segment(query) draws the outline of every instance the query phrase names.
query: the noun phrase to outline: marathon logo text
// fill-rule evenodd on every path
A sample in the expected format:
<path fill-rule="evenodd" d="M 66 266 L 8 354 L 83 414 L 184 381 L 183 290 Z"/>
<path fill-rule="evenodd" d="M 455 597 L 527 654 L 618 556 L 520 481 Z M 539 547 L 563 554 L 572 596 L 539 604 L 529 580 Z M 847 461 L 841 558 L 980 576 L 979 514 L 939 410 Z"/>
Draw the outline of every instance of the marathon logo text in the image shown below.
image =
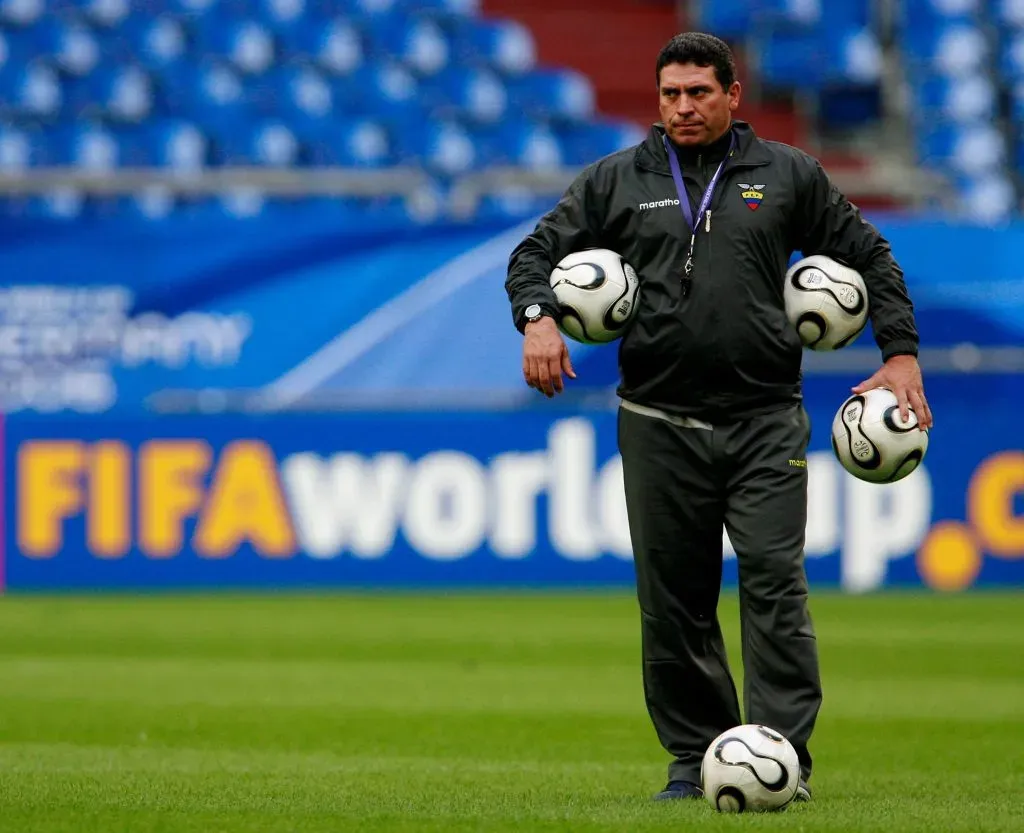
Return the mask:
<path fill-rule="evenodd" d="M 658 208 L 670 206 L 679 206 L 681 202 L 677 199 L 664 199 L 659 201 L 646 202 L 640 203 L 638 207 L 641 211 L 654 208 Z"/>

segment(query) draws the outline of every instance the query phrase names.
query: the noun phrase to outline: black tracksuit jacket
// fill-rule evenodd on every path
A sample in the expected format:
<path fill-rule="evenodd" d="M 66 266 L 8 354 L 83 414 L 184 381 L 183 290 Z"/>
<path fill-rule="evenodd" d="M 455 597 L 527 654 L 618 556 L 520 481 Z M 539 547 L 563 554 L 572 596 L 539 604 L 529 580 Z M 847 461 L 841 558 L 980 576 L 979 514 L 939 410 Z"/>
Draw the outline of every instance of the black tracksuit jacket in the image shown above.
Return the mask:
<path fill-rule="evenodd" d="M 868 290 L 871 325 L 883 359 L 900 354 L 917 355 L 918 338 L 911 301 L 887 241 L 834 186 L 817 160 L 794 147 L 757 138 L 748 123 L 733 121 L 736 143 L 722 172 L 707 215 L 699 218 L 690 288 L 684 297 L 681 276 L 692 236 L 678 204 L 660 124 L 653 125 L 644 143 L 604 158 L 584 169 L 553 208 L 510 256 L 506 286 L 517 328 L 524 330 L 526 308 L 535 303 L 557 319 L 558 306 L 548 280 L 553 267 L 566 255 L 587 248 L 608 248 L 621 254 L 637 271 L 641 286 L 636 318 L 619 342 L 620 396 L 628 401 L 706 420 L 730 420 L 773 410 L 800 400 L 802 346 L 784 311 L 783 280 L 792 252 L 827 255 L 861 272 Z M 678 151 L 693 212 L 730 144 L 728 134 L 709 147 Z M 752 189 L 764 196 L 753 210 L 742 195 Z"/>

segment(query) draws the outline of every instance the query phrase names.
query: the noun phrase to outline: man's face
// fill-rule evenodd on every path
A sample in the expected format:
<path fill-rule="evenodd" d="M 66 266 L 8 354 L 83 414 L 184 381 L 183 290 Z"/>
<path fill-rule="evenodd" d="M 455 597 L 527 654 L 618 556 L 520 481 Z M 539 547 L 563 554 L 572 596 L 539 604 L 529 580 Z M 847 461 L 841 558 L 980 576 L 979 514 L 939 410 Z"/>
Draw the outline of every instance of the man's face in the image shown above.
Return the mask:
<path fill-rule="evenodd" d="M 674 63 L 665 66 L 661 71 L 659 81 L 660 112 L 662 122 L 670 139 L 680 146 L 694 146 L 708 144 L 723 135 L 731 124 L 733 112 L 738 108 L 740 97 L 740 83 L 734 82 L 727 91 L 718 82 L 713 67 L 700 67 L 693 64 Z"/>

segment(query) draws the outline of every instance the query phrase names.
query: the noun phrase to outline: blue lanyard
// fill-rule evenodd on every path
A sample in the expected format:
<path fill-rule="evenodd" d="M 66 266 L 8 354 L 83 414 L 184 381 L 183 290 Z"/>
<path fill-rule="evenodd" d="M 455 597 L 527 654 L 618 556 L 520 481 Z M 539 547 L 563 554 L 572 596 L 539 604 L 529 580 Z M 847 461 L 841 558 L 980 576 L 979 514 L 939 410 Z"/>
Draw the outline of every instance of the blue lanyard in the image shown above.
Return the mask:
<path fill-rule="evenodd" d="M 692 279 L 693 259 L 696 235 L 700 220 L 707 210 L 713 198 L 714 192 L 726 163 L 736 143 L 735 134 L 731 132 L 729 149 L 709 183 L 700 202 L 696 216 L 693 215 L 678 158 L 667 137 L 663 135 L 663 139 L 683 215 L 691 232 L 689 251 L 682 276 L 684 296 L 688 290 Z"/>

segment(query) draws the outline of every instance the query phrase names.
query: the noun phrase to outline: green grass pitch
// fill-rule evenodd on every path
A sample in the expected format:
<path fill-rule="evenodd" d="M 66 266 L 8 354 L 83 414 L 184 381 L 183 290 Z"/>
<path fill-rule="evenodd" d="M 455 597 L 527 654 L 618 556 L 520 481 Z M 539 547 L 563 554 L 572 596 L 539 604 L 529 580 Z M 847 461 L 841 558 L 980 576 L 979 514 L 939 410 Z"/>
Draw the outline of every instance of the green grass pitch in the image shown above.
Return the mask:
<path fill-rule="evenodd" d="M 628 593 L 562 595 L 11 597 L 0 599 L 0 831 L 102 833 L 281 831 L 539 831 L 677 831 L 688 830 L 1024 832 L 1024 594 L 813 596 L 826 699 L 812 750 L 816 757 L 815 802 L 770 815 L 717 816 L 705 802 L 653 803 L 648 797 L 663 785 L 666 760 L 649 724 L 641 694 L 636 602 Z M 721 608 L 734 658 L 738 627 L 731 592 Z"/>

